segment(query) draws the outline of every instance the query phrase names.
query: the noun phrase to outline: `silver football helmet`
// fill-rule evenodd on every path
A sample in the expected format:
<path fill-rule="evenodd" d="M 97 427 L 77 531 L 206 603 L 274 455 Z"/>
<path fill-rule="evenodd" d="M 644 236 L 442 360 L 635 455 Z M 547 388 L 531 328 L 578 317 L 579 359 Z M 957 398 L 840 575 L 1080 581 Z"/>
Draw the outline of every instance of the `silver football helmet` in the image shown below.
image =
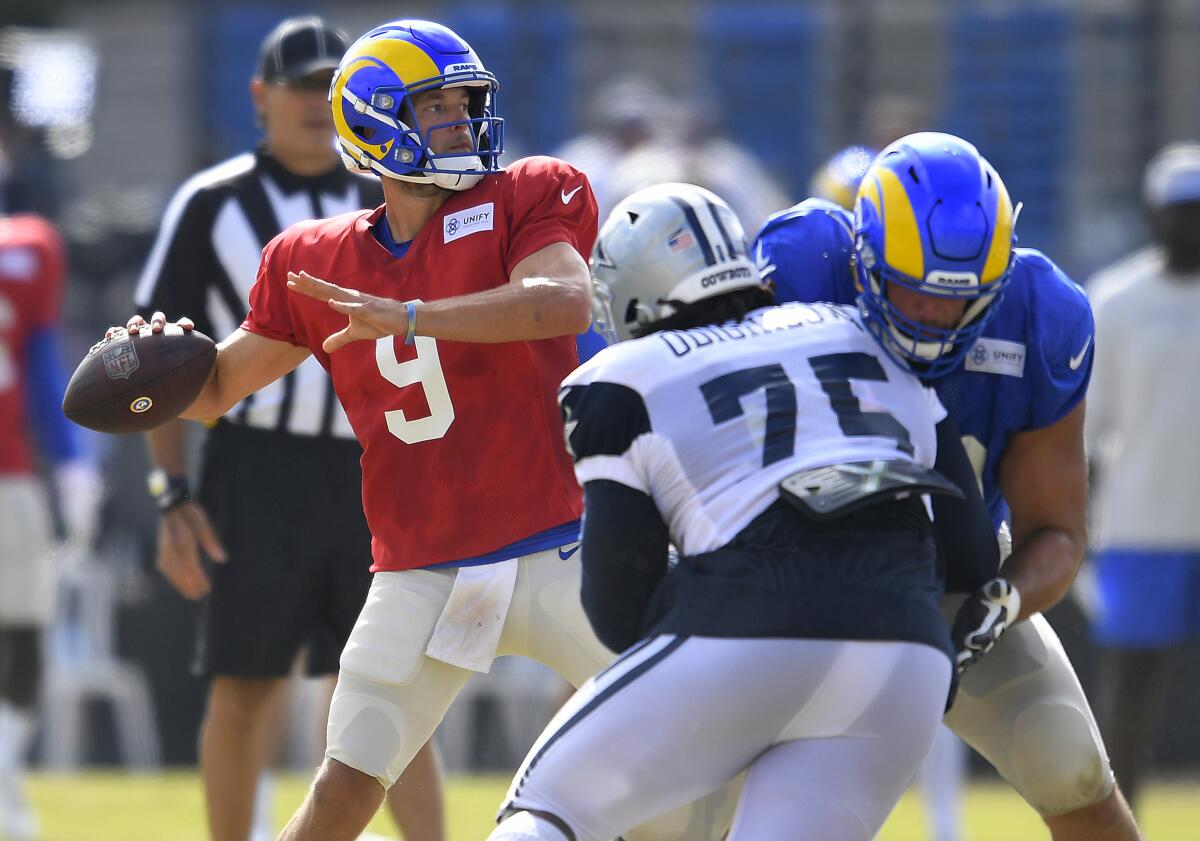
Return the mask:
<path fill-rule="evenodd" d="M 694 302 L 741 288 L 761 286 L 763 282 L 754 261 L 749 257 L 743 228 L 728 204 L 713 192 L 692 184 L 666 183 L 642 189 L 617 204 L 600 230 L 590 261 L 593 283 L 593 316 L 597 328 L 610 344 L 634 337 L 636 329 L 664 318 L 676 312 L 675 304 Z"/>

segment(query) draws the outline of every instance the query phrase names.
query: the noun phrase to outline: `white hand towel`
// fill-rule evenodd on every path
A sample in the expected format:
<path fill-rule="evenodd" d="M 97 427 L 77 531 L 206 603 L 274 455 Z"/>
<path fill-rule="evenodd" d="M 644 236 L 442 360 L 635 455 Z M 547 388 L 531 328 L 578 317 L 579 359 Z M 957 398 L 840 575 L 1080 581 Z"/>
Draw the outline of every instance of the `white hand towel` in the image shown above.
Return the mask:
<path fill-rule="evenodd" d="M 488 672 L 493 661 L 514 591 L 519 561 L 515 558 L 503 562 L 459 568 L 447 602 L 439 617 L 426 650 L 428 656 L 458 667 L 480 672 Z"/>

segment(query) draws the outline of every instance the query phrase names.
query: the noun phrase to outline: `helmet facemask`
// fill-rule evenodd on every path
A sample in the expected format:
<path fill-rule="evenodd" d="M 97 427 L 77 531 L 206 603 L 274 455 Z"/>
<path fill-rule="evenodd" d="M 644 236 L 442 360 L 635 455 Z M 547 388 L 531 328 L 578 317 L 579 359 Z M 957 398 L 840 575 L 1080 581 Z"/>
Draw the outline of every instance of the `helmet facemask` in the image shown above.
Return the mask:
<path fill-rule="evenodd" d="M 417 183 L 431 183 L 445 189 L 459 191 L 475 186 L 485 174 L 500 170 L 498 159 L 503 150 L 503 119 L 492 114 L 496 85 L 494 80 L 476 80 L 443 84 L 439 78 L 415 85 L 378 87 L 372 93 L 369 102 L 364 102 L 344 85 L 342 95 L 358 113 L 371 117 L 379 126 L 351 127 L 358 136 L 369 143 L 384 145 L 391 141 L 384 167 L 360 165 L 363 158 L 369 158 L 356 149 L 351 150 L 353 168 L 370 170 L 400 180 Z M 413 98 L 429 90 L 467 88 L 469 97 L 468 118 L 422 126 L 414 113 Z M 472 144 L 472 150 L 437 153 L 429 144 L 433 131 L 451 128 L 458 125 L 466 125 Z"/>
<path fill-rule="evenodd" d="M 933 379 L 946 375 L 956 368 L 981 334 L 1002 299 L 1011 274 L 1013 257 L 1001 276 L 987 284 L 986 291 L 980 294 L 978 288 L 961 290 L 958 294 L 940 289 L 932 292 L 930 283 L 905 276 L 878 263 L 869 268 L 864 265 L 863 253 L 871 253 L 860 245 L 854 262 L 863 291 L 856 300 L 866 328 L 895 362 L 908 365 L 921 379 Z M 955 326 L 947 328 L 924 324 L 904 314 L 892 301 L 888 290 L 893 286 L 900 286 L 914 293 L 949 300 L 963 300 L 967 305 Z"/>

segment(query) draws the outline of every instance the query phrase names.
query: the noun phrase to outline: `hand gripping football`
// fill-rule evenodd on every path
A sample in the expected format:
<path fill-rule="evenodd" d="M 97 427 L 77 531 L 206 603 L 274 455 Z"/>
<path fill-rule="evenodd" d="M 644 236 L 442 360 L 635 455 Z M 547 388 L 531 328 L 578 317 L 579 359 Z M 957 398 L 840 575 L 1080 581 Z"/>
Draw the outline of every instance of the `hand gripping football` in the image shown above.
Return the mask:
<path fill-rule="evenodd" d="M 134 335 L 119 329 L 112 338 L 96 344 L 76 369 L 66 388 L 62 408 L 65 415 L 79 425 L 105 433 L 141 432 L 157 427 L 175 418 L 191 404 L 203 388 L 215 366 L 216 346 L 211 338 L 195 330 L 185 330 L 174 324 L 167 324 L 162 333 L 151 333 L 148 326 Z"/>

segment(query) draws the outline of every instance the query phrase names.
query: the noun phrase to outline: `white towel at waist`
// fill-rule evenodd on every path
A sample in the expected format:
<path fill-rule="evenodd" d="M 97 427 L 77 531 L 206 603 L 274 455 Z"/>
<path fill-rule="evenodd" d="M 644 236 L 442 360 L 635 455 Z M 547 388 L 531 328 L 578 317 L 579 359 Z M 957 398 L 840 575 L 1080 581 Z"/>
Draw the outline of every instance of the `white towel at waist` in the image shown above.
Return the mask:
<path fill-rule="evenodd" d="M 519 561 L 515 558 L 506 561 L 458 569 L 448 600 L 440 615 L 426 649 L 428 656 L 465 669 L 488 673 L 494 659 L 514 591 Z"/>

